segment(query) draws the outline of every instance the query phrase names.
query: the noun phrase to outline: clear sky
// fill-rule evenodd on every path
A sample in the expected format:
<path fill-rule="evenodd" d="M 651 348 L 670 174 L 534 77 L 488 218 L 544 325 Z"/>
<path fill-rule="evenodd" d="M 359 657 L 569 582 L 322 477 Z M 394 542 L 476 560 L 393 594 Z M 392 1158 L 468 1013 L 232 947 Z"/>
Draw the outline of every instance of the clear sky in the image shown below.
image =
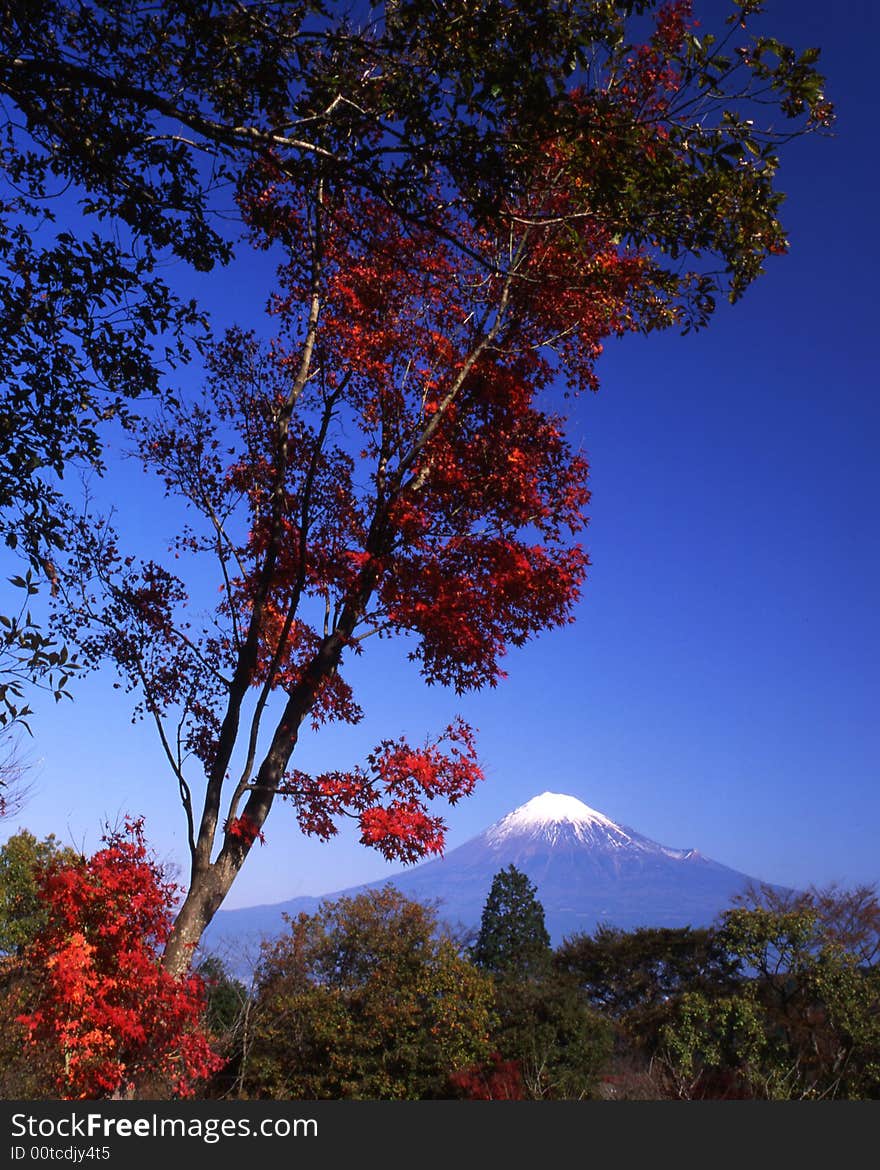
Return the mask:
<path fill-rule="evenodd" d="M 473 796 L 448 812 L 450 848 L 546 788 L 571 795 L 666 845 L 692 848 L 755 877 L 792 885 L 880 882 L 880 379 L 878 373 L 876 65 L 880 20 L 870 0 L 768 0 L 768 30 L 800 47 L 819 45 L 838 119 L 834 137 L 796 142 L 784 153 L 780 185 L 788 194 L 783 217 L 792 245 L 736 307 L 721 306 L 711 327 L 700 335 L 629 338 L 611 345 L 600 363 L 601 391 L 573 404 L 570 435 L 591 457 L 593 498 L 587 544 L 594 565 L 573 625 L 508 656 L 509 679 L 495 691 L 462 699 L 439 688 L 426 689 L 392 643 L 373 646 L 349 673 L 367 716 L 362 725 L 306 737 L 298 766 L 320 770 L 353 764 L 380 738 L 405 732 L 417 741 L 459 712 L 476 725 L 487 779 Z M 130 703 L 107 674 L 78 683 L 73 704 L 37 704 L 34 739 L 21 744 L 30 761 L 31 797 L 20 815 L 0 825 L 0 840 L 22 825 L 90 850 L 98 844 L 101 823 L 128 812 L 145 815 L 148 835 L 163 858 L 185 867 L 184 820 L 152 729 L 129 723 Z M 279 806 L 268 821 L 266 847 L 255 849 L 226 904 L 230 907 L 333 891 L 395 872 L 347 833 L 326 845 L 300 838 L 290 811 Z M 120 463 L 109 481 L 120 519 L 146 541 L 170 536 L 172 516 L 151 499 L 135 467 Z M 261 272 L 212 277 L 218 316 L 231 318 L 260 298 Z M 707 0 L 701 12 L 727 6 Z"/>

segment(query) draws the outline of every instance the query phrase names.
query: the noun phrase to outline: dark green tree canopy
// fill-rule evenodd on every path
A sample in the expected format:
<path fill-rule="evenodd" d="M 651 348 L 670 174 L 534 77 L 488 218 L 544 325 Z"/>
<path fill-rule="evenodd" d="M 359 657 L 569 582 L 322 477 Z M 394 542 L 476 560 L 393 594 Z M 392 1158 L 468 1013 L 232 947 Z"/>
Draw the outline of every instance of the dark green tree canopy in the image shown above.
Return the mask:
<path fill-rule="evenodd" d="M 526 875 L 512 864 L 495 875 L 482 913 L 480 929 L 472 951 L 473 960 L 477 966 L 499 975 L 522 976 L 539 973 L 547 968 L 551 956 L 550 939 L 545 923 L 544 909 L 537 897 L 537 891 Z"/>
<path fill-rule="evenodd" d="M 0 954 L 16 954 L 32 941 L 47 918 L 46 904 L 38 897 L 38 875 L 49 864 L 73 864 L 80 856 L 70 847 L 62 846 L 53 834 L 41 841 L 27 830 L 21 830 L 9 838 L 0 849 Z"/>
<path fill-rule="evenodd" d="M 495 996 L 496 1023 L 492 1033 L 492 1045 L 505 1060 L 515 1061 L 520 1073 L 525 1096 L 532 1099 L 581 1099 L 594 1095 L 597 1079 L 613 1051 L 614 1027 L 611 1021 L 593 1009 L 573 979 L 546 967 L 538 979 L 510 973 L 496 981 Z"/>
<path fill-rule="evenodd" d="M 716 989 L 729 986 L 739 973 L 739 961 L 723 947 L 715 931 L 705 928 L 639 928 L 631 932 L 601 924 L 592 935 L 581 934 L 566 939 L 554 956 L 557 967 L 574 978 L 594 1007 L 618 1019 L 634 1014 L 639 1015 L 664 1006 L 685 989 Z"/>

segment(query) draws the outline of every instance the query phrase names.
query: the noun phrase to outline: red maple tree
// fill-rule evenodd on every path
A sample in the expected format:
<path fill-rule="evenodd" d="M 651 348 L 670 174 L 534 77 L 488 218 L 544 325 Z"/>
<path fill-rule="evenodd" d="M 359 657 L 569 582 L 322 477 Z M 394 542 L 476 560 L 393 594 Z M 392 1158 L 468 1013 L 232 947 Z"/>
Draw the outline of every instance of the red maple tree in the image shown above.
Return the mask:
<path fill-rule="evenodd" d="M 128 820 L 123 829 L 107 833 L 102 849 L 86 860 L 51 864 L 40 874 L 38 892 L 48 918 L 21 958 L 23 984 L 28 988 L 29 1010 L 19 1018 L 29 1042 L 56 1066 L 56 1089 L 61 1098 L 91 1098 L 119 1095 L 151 1085 L 178 1096 L 192 1096 L 196 1085 L 225 1063 L 212 1050 L 202 1020 L 205 1005 L 202 981 L 193 974 L 177 980 L 161 964 L 162 951 L 171 929 L 173 906 L 179 892 L 147 850 L 141 820 Z"/>
<path fill-rule="evenodd" d="M 70 522 L 68 567 L 58 576 L 61 627 L 94 665 L 112 659 L 140 696 L 139 712 L 155 721 L 187 815 L 192 880 L 164 953 L 168 970 L 181 974 L 279 798 L 292 802 L 303 831 L 328 838 L 344 815 L 357 818 L 363 842 L 406 862 L 443 848 L 443 822 L 427 805 L 470 794 L 481 775 L 472 730 L 458 719 L 423 746 L 389 738 L 375 748 L 363 767 L 311 776 L 290 765 L 303 726 L 362 717 L 342 667 L 372 637 L 403 636 L 425 680 L 464 692 L 499 682 L 507 650 L 570 620 L 590 563 L 578 539 L 586 524 L 588 463 L 565 437 L 565 419 L 549 406 L 550 391 L 562 380 L 570 393 L 597 388 L 595 364 L 609 335 L 705 323 L 721 283 L 701 258 L 719 256 L 734 300 L 784 242 L 772 184 L 777 136 L 723 105 L 740 68 L 752 73 L 742 99 L 782 92 L 784 112 L 822 122 L 829 114 L 811 66 L 757 42 L 738 65 L 694 35 L 689 2 L 661 6 L 653 30 L 637 45 L 624 39 L 625 14 L 570 13 L 584 23 L 569 82 L 540 80 L 541 114 L 526 124 L 525 78 L 457 77 L 455 90 L 431 90 L 436 122 L 419 121 L 420 134 L 451 123 L 462 138 L 493 110 L 505 177 L 482 188 L 487 172 L 456 175 L 454 157 L 435 180 L 415 155 L 394 166 L 394 189 L 381 183 L 382 160 L 407 151 L 397 118 L 423 119 L 424 111 L 387 57 L 365 60 L 358 103 L 331 100 L 357 122 L 338 131 L 378 161 L 368 183 L 337 164 L 342 144 L 294 167 L 281 145 L 261 141 L 238 185 L 239 207 L 254 244 L 283 256 L 270 310 L 276 329 L 271 343 L 244 329 L 230 330 L 211 350 L 203 399 L 171 401 L 142 431 L 141 459 L 190 510 L 175 552 L 215 557 L 220 604 L 202 629 L 188 617 L 189 587 L 175 570 L 125 555 L 113 533 L 89 516 Z M 423 41 L 407 43 L 412 76 L 436 77 L 428 28 Z M 501 14 L 490 62 L 509 44 L 521 55 L 516 12 Z M 466 21 L 445 25 L 450 60 L 468 60 Z M 509 87 L 509 119 L 503 126 L 492 102 Z M 401 4 L 387 35 L 409 37 Z M 308 121 L 308 94 L 295 114 Z"/>

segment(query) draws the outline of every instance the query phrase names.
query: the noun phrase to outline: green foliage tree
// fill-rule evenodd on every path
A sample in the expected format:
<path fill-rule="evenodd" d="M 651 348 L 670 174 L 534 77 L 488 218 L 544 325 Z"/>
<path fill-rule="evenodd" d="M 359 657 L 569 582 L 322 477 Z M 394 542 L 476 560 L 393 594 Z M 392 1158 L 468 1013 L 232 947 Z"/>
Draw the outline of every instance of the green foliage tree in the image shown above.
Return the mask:
<path fill-rule="evenodd" d="M 290 931 L 264 950 L 258 981 L 250 1047 L 241 1081 L 246 1094 L 282 1099 L 295 1098 L 413 1099 L 441 1095 L 449 1074 L 487 1056 L 492 999 L 492 982 L 461 956 L 453 942 L 439 931 L 435 911 L 390 887 L 324 904 L 315 915 L 302 915 L 290 924 Z"/>
<path fill-rule="evenodd" d="M 686 992 L 677 1002 L 671 1017 L 660 1029 L 659 1058 L 664 1074 L 668 1093 L 681 1099 L 710 1098 L 735 1098 L 760 1096 L 756 1084 L 758 1070 L 769 1068 L 769 1043 L 765 1020 L 755 999 L 751 995 L 735 993 L 720 997 L 710 997 L 700 992 Z"/>
<path fill-rule="evenodd" d="M 205 1021 L 210 1030 L 217 1036 L 231 1036 L 236 1029 L 248 998 L 248 991 L 243 983 L 230 974 L 225 963 L 217 956 L 209 955 L 197 966 L 197 973 L 205 985 L 206 1002 Z"/>
<path fill-rule="evenodd" d="M 680 1096 L 734 1095 L 776 1099 L 846 1097 L 876 1097 L 880 1091 L 880 972 L 877 961 L 865 962 L 862 931 L 849 934 L 857 940 L 851 950 L 842 941 L 842 926 L 852 932 L 852 922 L 834 924 L 829 904 L 852 906 L 852 898 L 838 895 L 817 899 L 823 906 L 823 913 L 804 896 L 736 907 L 722 915 L 718 943 L 742 966 L 740 983 L 726 994 L 711 996 L 704 991 L 687 992 L 661 1033 L 664 1059 Z M 860 899 L 864 919 L 875 920 L 876 904 Z"/>
<path fill-rule="evenodd" d="M 60 844 L 53 834 L 40 841 L 29 830 L 21 830 L 9 838 L 0 849 L 0 954 L 17 955 L 33 940 L 47 919 L 47 907 L 39 892 L 39 874 L 51 865 L 74 864 L 80 857 L 72 848 Z"/>
<path fill-rule="evenodd" d="M 0 959 L 0 1100 L 20 1100 L 53 1099 L 57 1096 L 57 1068 L 52 1050 L 31 1048 L 26 1042 L 26 1033 L 18 1017 L 27 1010 L 33 991 L 33 980 L 16 955 L 2 955 Z"/>
<path fill-rule="evenodd" d="M 612 1053 L 614 1032 L 610 1022 L 592 1009 L 574 980 L 546 970 L 536 978 L 520 977 L 510 971 L 495 980 L 496 1023 L 492 1033 L 492 1047 L 505 1060 L 518 1062 L 526 1097 L 532 1099 L 584 1099 L 594 1095 L 598 1080 Z"/>
<path fill-rule="evenodd" d="M 247 1028 L 252 1002 L 248 988 L 230 972 L 225 962 L 218 955 L 208 954 L 198 965 L 196 972 L 205 989 L 205 1003 L 204 1024 L 212 1039 L 212 1048 L 225 1059 L 224 1065 L 214 1073 L 204 1091 L 204 1096 L 213 1098 L 234 1096 L 240 1078 L 242 1058 L 247 1042 Z"/>
<path fill-rule="evenodd" d="M 698 990 L 714 993 L 732 984 L 739 970 L 739 962 L 728 953 L 711 929 L 642 927 L 630 932 L 601 924 L 592 935 L 580 934 L 567 938 L 553 956 L 557 967 L 575 979 L 595 1009 L 619 1022 L 626 1032 L 650 1050 L 658 1028 L 680 995 Z"/>
<path fill-rule="evenodd" d="M 612 1029 L 589 1008 L 585 997 L 572 979 L 553 970 L 550 939 L 535 885 L 513 864 L 495 874 L 484 906 L 479 932 L 471 951 L 474 964 L 494 975 L 496 1020 L 492 1035 L 492 1047 L 504 1061 L 516 1061 L 525 1095 L 533 1099 L 554 1098 L 580 1098 L 590 1095 L 611 1047 Z"/>
<path fill-rule="evenodd" d="M 474 964 L 489 972 L 522 978 L 541 973 L 548 968 L 551 957 L 550 937 L 546 928 L 544 909 L 537 897 L 537 891 L 526 875 L 513 864 L 495 874 L 482 912 L 480 928 L 471 953 Z"/>
<path fill-rule="evenodd" d="M 26 1034 L 17 1017 L 26 1010 L 34 982 L 21 963 L 22 953 L 46 924 L 48 916 L 47 908 L 39 895 L 39 874 L 52 864 L 69 864 L 79 857 L 73 849 L 61 846 L 53 834 L 41 841 L 27 830 L 21 830 L 8 838 L 0 850 L 0 1099 L 48 1099 L 55 1096 L 55 1069 L 51 1053 L 33 1051 L 26 1043 Z M 18 770 L 13 767 L 9 783 L 14 786 Z"/>
<path fill-rule="evenodd" d="M 591 1008 L 614 1026 L 614 1053 L 607 1070 L 615 1097 L 663 1097 L 666 1087 L 654 1074 L 654 1061 L 664 1029 L 683 997 L 700 991 L 713 998 L 734 986 L 740 963 L 728 954 L 710 929 L 642 927 L 630 932 L 601 924 L 592 935 L 578 934 L 566 939 L 554 955 L 555 967 L 576 982 Z"/>

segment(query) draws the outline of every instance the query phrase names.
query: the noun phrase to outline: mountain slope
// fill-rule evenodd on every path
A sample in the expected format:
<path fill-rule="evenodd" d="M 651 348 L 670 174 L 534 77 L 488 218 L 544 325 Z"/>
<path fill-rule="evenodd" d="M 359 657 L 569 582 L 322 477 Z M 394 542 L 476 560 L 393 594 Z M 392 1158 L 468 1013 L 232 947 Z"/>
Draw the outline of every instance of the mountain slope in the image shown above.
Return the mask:
<path fill-rule="evenodd" d="M 545 791 L 440 859 L 426 862 L 388 879 L 326 895 L 327 900 L 382 886 L 389 880 L 409 897 L 438 903 L 441 916 L 456 927 L 477 928 L 493 876 L 512 863 L 536 885 L 554 946 L 574 932 L 591 932 L 601 923 L 632 929 L 641 926 L 707 925 L 730 904 L 734 896 L 756 880 L 693 851 L 669 848 L 611 820 L 572 796 Z M 218 913 L 205 938 L 205 946 L 230 956 L 245 953 L 252 959 L 259 939 L 284 929 L 282 914 L 313 913 L 322 899 L 305 896 L 276 904 Z"/>

